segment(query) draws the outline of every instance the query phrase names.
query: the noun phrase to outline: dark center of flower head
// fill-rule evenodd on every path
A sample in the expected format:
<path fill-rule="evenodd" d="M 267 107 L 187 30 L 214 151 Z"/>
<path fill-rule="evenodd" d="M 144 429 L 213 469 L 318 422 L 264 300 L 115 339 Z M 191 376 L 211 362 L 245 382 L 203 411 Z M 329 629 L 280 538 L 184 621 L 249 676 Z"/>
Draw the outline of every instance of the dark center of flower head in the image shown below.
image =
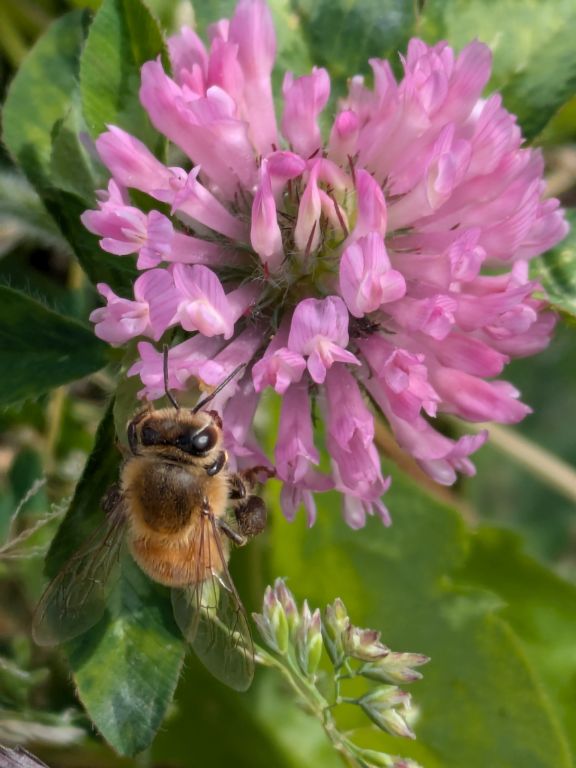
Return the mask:
<path fill-rule="evenodd" d="M 142 396 L 155 400 L 164 394 L 161 342 L 171 337 L 169 387 L 184 390 L 194 378 L 214 388 L 240 364 L 247 364 L 242 379 L 231 382 L 213 402 L 222 418 L 231 465 L 254 466 L 266 461 L 251 431 L 261 392 L 271 386 L 283 397 L 273 462 L 283 485 L 282 506 L 290 518 L 303 503 L 311 523 L 315 514 L 313 493 L 335 488 L 343 493 L 346 520 L 357 528 L 373 512 L 388 520 L 381 498 L 390 481 L 383 477 L 374 443 L 374 422 L 363 392 L 379 407 L 400 445 L 439 483 L 453 483 L 457 473 L 474 474 L 469 456 L 486 438 L 485 432 L 452 440 L 433 428 L 434 417 L 442 411 L 470 421 L 517 422 L 529 411 L 510 384 L 494 380 L 511 357 L 532 354 L 547 345 L 555 318 L 533 294 L 536 285 L 528 279 L 528 261 L 561 239 L 567 228 L 556 200 L 543 200 L 540 155 L 522 147 L 519 129 L 497 95 L 484 100 L 481 95 L 490 73 L 489 49 L 474 41 L 457 56 L 444 42 L 431 47 L 416 39 L 409 43 L 403 80 L 398 84 L 387 61 L 372 60 L 374 89 L 354 76 L 325 139 L 318 120 L 329 99 L 330 80 L 320 67 L 303 77 L 284 76 L 281 124 L 277 123 L 270 76 L 275 56 L 275 34 L 264 0 L 240 0 L 232 20 L 214 25 L 209 51 L 189 28 L 169 40 L 173 78 L 155 61 L 143 65 L 140 99 L 156 129 L 178 147 L 191 171 L 162 165 L 141 142 L 113 125 L 96 141 L 99 154 L 113 176 L 97 210 L 84 213 L 83 223 L 98 235 L 103 249 L 121 256 L 135 253 L 141 274 L 135 282 L 133 300 L 120 298 L 104 283 L 98 287 L 107 304 L 92 314 L 98 336 L 116 345 L 147 336 L 138 344 L 139 358 L 128 373 L 143 380 Z M 330 473 L 319 472 L 310 402 L 311 389 L 325 423 L 324 435 L 331 462 Z M 137 189 L 168 207 L 146 212 L 131 204 L 128 189 Z"/>

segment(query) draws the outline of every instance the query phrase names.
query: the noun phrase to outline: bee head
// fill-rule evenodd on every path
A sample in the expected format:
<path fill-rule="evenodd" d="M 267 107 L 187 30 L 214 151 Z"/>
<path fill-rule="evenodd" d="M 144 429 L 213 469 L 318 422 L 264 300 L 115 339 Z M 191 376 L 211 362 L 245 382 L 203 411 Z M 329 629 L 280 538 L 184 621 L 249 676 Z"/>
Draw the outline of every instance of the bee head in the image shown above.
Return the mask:
<path fill-rule="evenodd" d="M 186 463 L 193 463 L 194 459 L 210 457 L 222 450 L 222 423 L 217 413 L 200 411 L 196 413 L 183 409 L 167 408 L 156 411 L 147 410 L 135 416 L 128 426 L 128 441 L 133 455 L 151 455 Z"/>

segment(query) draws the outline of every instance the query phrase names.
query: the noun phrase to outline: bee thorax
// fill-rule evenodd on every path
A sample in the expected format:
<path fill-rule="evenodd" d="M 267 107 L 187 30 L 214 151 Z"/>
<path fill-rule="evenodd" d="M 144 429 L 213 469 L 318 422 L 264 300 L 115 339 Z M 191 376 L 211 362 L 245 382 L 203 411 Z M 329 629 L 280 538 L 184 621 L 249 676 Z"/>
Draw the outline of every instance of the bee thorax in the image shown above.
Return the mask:
<path fill-rule="evenodd" d="M 123 471 L 123 487 L 128 500 L 132 527 L 138 529 L 153 531 L 163 534 L 175 534 L 186 531 L 190 524 L 195 511 L 199 510 L 205 490 L 188 468 L 165 462 L 155 462 L 142 458 L 129 461 Z"/>

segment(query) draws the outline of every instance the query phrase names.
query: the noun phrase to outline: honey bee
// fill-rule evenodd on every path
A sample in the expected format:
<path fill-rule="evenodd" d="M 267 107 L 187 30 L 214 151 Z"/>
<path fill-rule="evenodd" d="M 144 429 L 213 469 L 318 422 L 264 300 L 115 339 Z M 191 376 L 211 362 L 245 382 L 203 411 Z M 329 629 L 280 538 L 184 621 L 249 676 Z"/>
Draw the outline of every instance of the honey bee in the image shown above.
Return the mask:
<path fill-rule="evenodd" d="M 127 427 L 128 448 L 117 485 L 111 486 L 103 501 L 105 522 L 68 562 L 45 591 L 35 612 L 32 635 L 39 645 L 51 645 L 74 638 L 94 626 L 103 615 L 119 561 L 121 545 L 124 541 L 133 559 L 152 580 L 170 588 L 175 621 L 203 664 L 221 681 L 238 690 L 248 689 L 254 672 L 253 647 L 246 614 L 227 567 L 231 543 L 241 546 L 264 529 L 267 512 L 263 500 L 253 493 L 257 478 L 274 474 L 261 465 L 243 472 L 229 471 L 220 415 L 204 407 L 237 375 L 239 368 L 191 410 L 181 408 L 167 387 L 167 353 L 165 349 L 164 366 L 165 392 L 173 407 L 156 410 L 150 405 L 135 414 Z"/>

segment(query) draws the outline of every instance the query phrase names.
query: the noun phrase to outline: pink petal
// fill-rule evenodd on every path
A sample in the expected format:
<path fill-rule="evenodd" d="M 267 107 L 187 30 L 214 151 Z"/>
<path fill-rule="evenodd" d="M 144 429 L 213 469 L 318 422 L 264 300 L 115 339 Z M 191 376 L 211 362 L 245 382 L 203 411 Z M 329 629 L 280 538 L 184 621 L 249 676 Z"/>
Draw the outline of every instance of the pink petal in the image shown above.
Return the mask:
<path fill-rule="evenodd" d="M 173 211 L 181 212 L 191 217 L 205 226 L 230 238 L 242 241 L 246 241 L 246 229 L 243 223 L 229 212 L 197 179 L 200 169 L 198 165 L 189 175 L 184 189 L 174 197 L 173 206 Z"/>
<path fill-rule="evenodd" d="M 169 169 L 157 160 L 147 147 L 139 140 L 117 126 L 109 125 L 108 130 L 100 135 L 96 140 L 96 147 L 103 162 L 119 183 L 126 187 L 132 187 L 146 192 L 150 192 L 167 184 L 170 173 Z"/>
<path fill-rule="evenodd" d="M 302 254 L 313 253 L 316 249 L 320 241 L 320 217 L 322 209 L 320 196 L 317 181 L 318 168 L 316 164 L 311 171 L 299 205 L 297 221 L 294 231 L 294 239 L 296 246 Z"/>
<path fill-rule="evenodd" d="M 507 424 L 519 422 L 532 410 L 517 399 L 519 395 L 518 391 L 506 382 L 499 381 L 489 382 L 461 371 L 440 367 L 433 372 L 433 381 L 435 388 L 443 399 L 445 408 L 463 418 L 472 422 L 493 421 Z"/>
<path fill-rule="evenodd" d="M 171 274 L 163 269 L 153 269 L 146 272 L 137 279 L 134 286 L 135 295 L 138 300 L 148 303 L 152 338 L 159 340 L 167 328 L 175 322 L 177 309 L 181 299 L 180 293 L 176 288 Z"/>
<path fill-rule="evenodd" d="M 354 110 L 349 109 L 341 112 L 337 115 L 331 130 L 328 148 L 329 157 L 340 164 L 345 164 L 349 158 L 353 158 L 356 153 L 359 130 L 359 118 Z"/>
<path fill-rule="evenodd" d="M 354 239 L 372 232 L 377 232 L 384 236 L 386 232 L 387 222 L 387 209 L 384 195 L 380 186 L 367 171 L 361 169 L 356 172 L 356 184 L 358 211 L 357 223 L 354 232 Z"/>
<path fill-rule="evenodd" d="M 280 394 L 284 394 L 291 383 L 299 382 L 306 367 L 306 363 L 302 355 L 283 347 L 267 355 L 253 365 L 252 374 L 256 391 L 261 391 L 268 386 L 272 386 Z"/>
<path fill-rule="evenodd" d="M 294 351 L 304 354 L 308 354 L 314 349 L 316 336 L 333 341 L 338 345 L 344 347 L 348 345 L 348 314 L 345 304 L 339 296 L 330 296 L 325 299 L 307 299 L 300 301 L 293 313 L 288 342 L 288 347 Z"/>
<path fill-rule="evenodd" d="M 276 53 L 276 41 L 273 21 L 268 5 L 262 0 L 240 0 L 230 23 L 229 38 L 231 42 L 238 44 L 238 58 L 245 77 L 244 101 L 245 119 L 250 121 L 250 136 L 257 153 L 266 156 L 278 142 L 275 112 L 270 78 Z"/>
<path fill-rule="evenodd" d="M 205 336 L 223 335 L 227 339 L 231 338 L 234 330 L 234 323 L 230 312 L 230 308 L 220 281 L 212 271 L 203 265 L 188 266 L 181 264 L 176 264 L 171 268 L 175 286 L 181 294 L 181 299 L 178 309 L 178 317 L 183 327 L 187 330 L 198 330 Z"/>
<path fill-rule="evenodd" d="M 317 117 L 324 108 L 328 100 L 330 91 L 330 80 L 326 69 L 314 67 L 311 74 L 296 78 L 290 73 L 286 73 L 282 89 L 285 103 L 281 125 L 283 135 L 298 154 L 308 158 L 322 146 L 322 138 L 317 122 Z"/>
<path fill-rule="evenodd" d="M 251 230 L 250 237 L 252 246 L 261 259 L 263 263 L 267 265 L 271 271 L 276 271 L 284 259 L 284 254 L 281 231 L 278 222 L 277 212 L 267 167 L 266 160 L 262 160 L 260 185 L 257 190 L 252 207 Z"/>

